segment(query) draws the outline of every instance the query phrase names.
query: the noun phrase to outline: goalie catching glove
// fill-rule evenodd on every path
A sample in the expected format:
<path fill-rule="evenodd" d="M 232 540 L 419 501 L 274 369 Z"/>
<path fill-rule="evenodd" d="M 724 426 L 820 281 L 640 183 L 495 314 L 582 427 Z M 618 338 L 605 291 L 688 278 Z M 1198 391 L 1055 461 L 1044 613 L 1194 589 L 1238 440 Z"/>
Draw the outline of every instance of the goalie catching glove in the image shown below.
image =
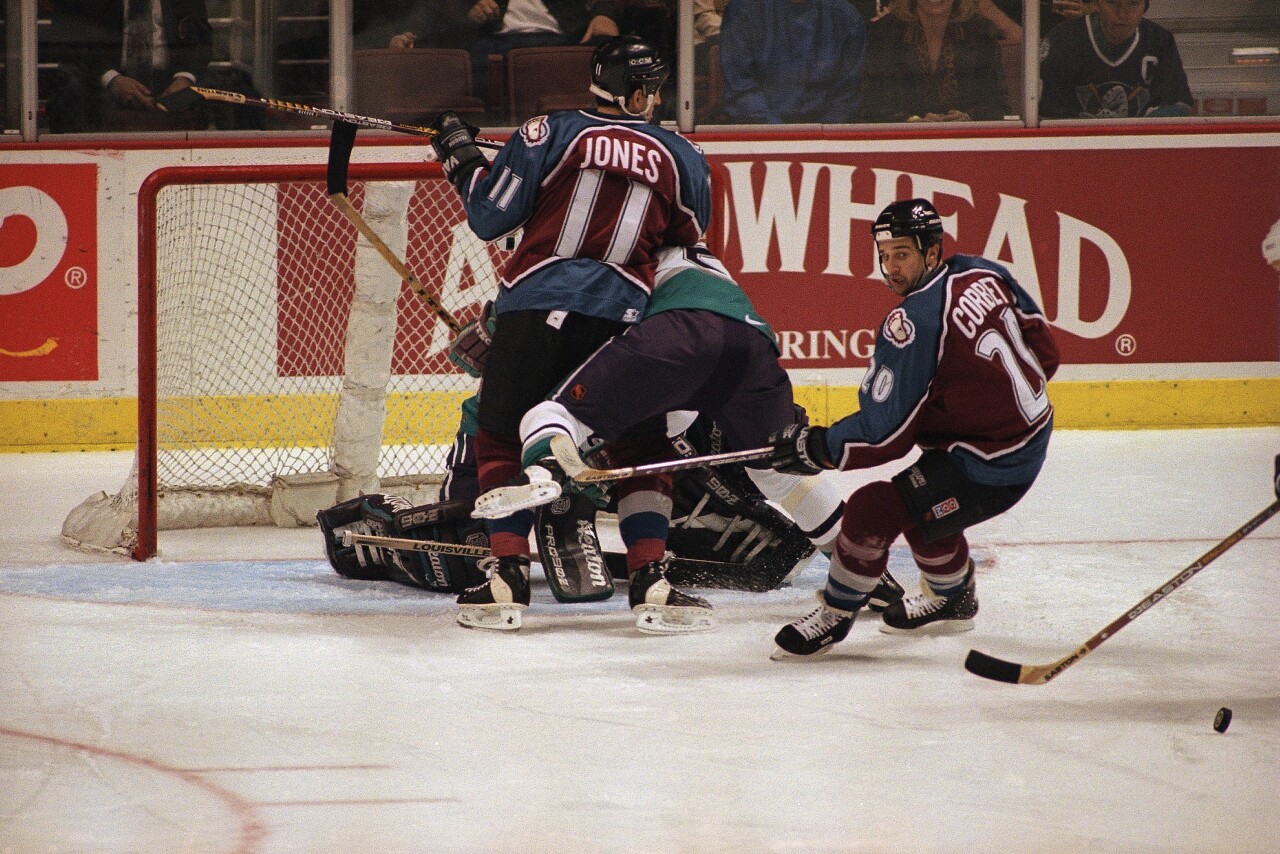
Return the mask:
<path fill-rule="evenodd" d="M 433 591 L 458 593 L 485 580 L 485 574 L 477 568 L 475 558 L 426 552 L 406 552 L 365 544 L 343 545 L 343 532 L 488 547 L 488 540 L 483 525 L 470 518 L 471 501 L 447 501 L 415 507 L 401 497 L 372 494 L 342 502 L 317 514 L 330 563 L 339 575 L 360 580 L 389 580 Z"/>
<path fill-rule="evenodd" d="M 679 471 L 674 478 L 672 519 L 667 546 L 677 555 L 667 575 L 673 584 L 766 592 L 780 586 L 815 549 L 805 532 L 768 502 L 741 465 Z M 724 452 L 723 435 L 708 419 L 700 417 L 682 435 L 671 440 L 676 452 L 685 458 Z M 731 568 L 679 562 L 680 557 L 739 564 Z"/>
<path fill-rule="evenodd" d="M 441 164 L 445 176 L 461 193 L 476 169 L 487 164 L 487 160 L 474 141 L 480 129 L 463 121 L 456 112 L 447 111 L 440 114 L 432 126 L 438 133 L 430 140 Z"/>

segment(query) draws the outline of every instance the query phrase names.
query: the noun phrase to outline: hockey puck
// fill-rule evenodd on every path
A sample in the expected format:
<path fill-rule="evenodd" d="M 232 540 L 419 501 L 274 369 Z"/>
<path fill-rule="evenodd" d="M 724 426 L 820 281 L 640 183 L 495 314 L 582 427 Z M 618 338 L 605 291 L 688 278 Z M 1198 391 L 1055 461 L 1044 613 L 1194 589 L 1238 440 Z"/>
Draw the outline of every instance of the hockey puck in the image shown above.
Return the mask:
<path fill-rule="evenodd" d="M 1232 719 L 1232 710 L 1226 707 L 1221 707 L 1214 718 L 1213 727 L 1215 731 L 1222 733 L 1226 731 Z"/>

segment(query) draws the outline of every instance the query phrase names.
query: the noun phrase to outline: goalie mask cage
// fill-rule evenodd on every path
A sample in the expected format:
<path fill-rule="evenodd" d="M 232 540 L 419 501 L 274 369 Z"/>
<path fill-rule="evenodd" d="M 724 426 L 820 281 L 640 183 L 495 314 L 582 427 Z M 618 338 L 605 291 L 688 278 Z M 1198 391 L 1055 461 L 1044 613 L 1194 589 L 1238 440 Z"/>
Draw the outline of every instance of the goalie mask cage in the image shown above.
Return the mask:
<path fill-rule="evenodd" d="M 450 330 L 339 212 L 326 195 L 324 165 L 166 167 L 150 175 L 140 189 L 138 225 L 138 447 L 132 471 L 118 495 L 94 494 L 68 515 L 62 537 L 75 546 L 129 553 L 141 561 L 156 554 L 159 529 L 315 524 L 315 511 L 361 493 L 386 491 L 420 502 L 434 500 L 461 416 L 460 406 L 478 384 L 447 361 Z M 348 196 L 370 225 L 456 318 L 469 321 L 493 295 L 507 252 L 480 240 L 468 229 L 459 199 L 435 164 L 353 164 Z"/>

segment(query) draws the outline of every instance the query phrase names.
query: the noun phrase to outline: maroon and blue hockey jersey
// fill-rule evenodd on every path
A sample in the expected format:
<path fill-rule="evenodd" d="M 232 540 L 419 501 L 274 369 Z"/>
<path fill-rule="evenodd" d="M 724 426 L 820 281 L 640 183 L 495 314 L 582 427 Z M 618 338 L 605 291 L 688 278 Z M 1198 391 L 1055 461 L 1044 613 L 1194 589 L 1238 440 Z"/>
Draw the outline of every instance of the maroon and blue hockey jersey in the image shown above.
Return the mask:
<path fill-rule="evenodd" d="M 859 392 L 859 411 L 836 422 L 827 432 L 828 450 L 840 469 L 869 468 L 905 456 L 913 446 L 948 451 L 969 479 L 992 486 L 1032 483 L 1044 460 L 1052 427 L 1053 410 L 1045 389 L 1057 368 L 1060 356 L 1049 326 L 1038 306 L 1004 266 L 977 257 L 958 255 L 948 259 L 882 321 L 872 359 Z"/>
<path fill-rule="evenodd" d="M 493 240 L 523 228 L 523 236 L 504 272 L 495 306 L 498 312 L 517 310 L 564 310 L 626 322 L 639 322 L 653 286 L 657 250 L 664 246 L 693 246 L 701 239 L 710 217 L 710 170 L 700 150 L 678 134 L 638 119 L 611 116 L 589 111 L 563 111 L 529 119 L 500 151 L 489 168 L 476 170 L 462 196 L 471 229 L 483 239 Z"/>

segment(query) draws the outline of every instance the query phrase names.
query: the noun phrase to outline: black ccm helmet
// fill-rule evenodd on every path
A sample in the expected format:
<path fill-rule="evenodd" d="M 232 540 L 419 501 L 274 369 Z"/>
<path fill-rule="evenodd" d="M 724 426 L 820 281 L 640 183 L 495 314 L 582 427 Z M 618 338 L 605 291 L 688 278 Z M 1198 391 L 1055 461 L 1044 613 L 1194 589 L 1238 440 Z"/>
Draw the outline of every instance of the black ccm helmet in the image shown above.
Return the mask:
<path fill-rule="evenodd" d="M 894 238 L 914 237 L 920 250 L 923 254 L 933 245 L 941 246 L 943 239 L 943 229 L 941 217 L 931 203 L 924 199 L 916 198 L 908 200 L 893 202 L 882 211 L 871 228 L 873 238 L 877 241 Z"/>
<path fill-rule="evenodd" d="M 641 88 L 650 99 L 666 81 L 669 73 L 667 65 L 655 49 L 641 38 L 631 35 L 612 37 L 597 47 L 592 56 L 590 93 L 619 107 L 631 115 L 626 103 L 634 91 Z"/>

